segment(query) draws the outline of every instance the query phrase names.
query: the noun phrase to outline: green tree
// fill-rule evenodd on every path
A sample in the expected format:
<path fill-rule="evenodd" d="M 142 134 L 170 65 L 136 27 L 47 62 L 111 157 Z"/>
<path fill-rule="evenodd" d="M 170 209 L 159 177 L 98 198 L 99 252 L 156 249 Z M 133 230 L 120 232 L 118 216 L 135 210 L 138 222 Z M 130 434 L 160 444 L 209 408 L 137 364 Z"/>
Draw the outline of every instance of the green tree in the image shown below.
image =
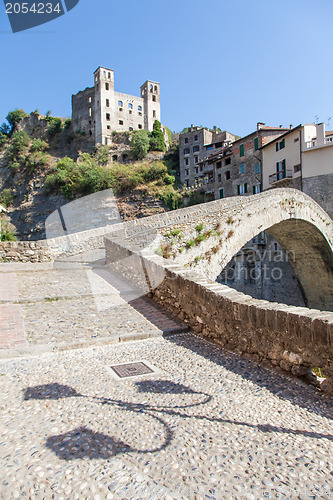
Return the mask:
<path fill-rule="evenodd" d="M 164 135 L 161 129 L 161 123 L 157 120 L 156 119 L 153 126 L 153 130 L 150 134 L 149 142 L 150 146 L 149 149 L 152 151 L 165 151 L 166 148 L 164 139 Z"/>
<path fill-rule="evenodd" d="M 95 155 L 96 160 L 99 165 L 107 165 L 109 161 L 109 147 L 102 145 L 101 145 L 97 147 L 97 149 Z"/>
<path fill-rule="evenodd" d="M 9 133 L 12 134 L 16 128 L 17 124 L 24 118 L 28 116 L 27 113 L 25 113 L 23 109 L 16 109 L 16 110 L 9 112 L 6 118 L 11 127 L 11 129 Z"/>
<path fill-rule="evenodd" d="M 26 149 L 30 143 L 30 139 L 28 135 L 25 131 L 15 131 L 12 136 L 11 142 L 7 150 L 7 158 L 9 161 L 16 160 L 20 159 L 22 154 Z"/>
<path fill-rule="evenodd" d="M 60 133 L 62 129 L 62 122 L 60 118 L 56 117 L 49 117 L 48 123 L 49 121 L 49 123 L 47 131 L 49 136 L 52 137 L 58 133 Z"/>
<path fill-rule="evenodd" d="M 14 195 L 11 189 L 4 189 L 0 194 L 0 204 L 4 205 L 7 209 L 10 206 L 13 201 L 14 197 Z"/>
<path fill-rule="evenodd" d="M 144 159 L 147 155 L 149 148 L 149 146 L 150 142 L 148 134 L 146 130 L 138 130 L 140 131 L 135 131 L 132 136 L 131 145 L 131 151 L 133 155 L 134 159 L 140 160 Z"/>

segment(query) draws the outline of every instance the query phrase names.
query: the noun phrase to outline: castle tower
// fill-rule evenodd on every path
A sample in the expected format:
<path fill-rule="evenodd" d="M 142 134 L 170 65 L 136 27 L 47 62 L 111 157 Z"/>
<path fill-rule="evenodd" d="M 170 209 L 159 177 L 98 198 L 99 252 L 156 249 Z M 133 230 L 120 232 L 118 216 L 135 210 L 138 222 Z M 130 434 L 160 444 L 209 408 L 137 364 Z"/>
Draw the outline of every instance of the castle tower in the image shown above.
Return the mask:
<path fill-rule="evenodd" d="M 107 137 L 111 135 L 114 111 L 114 71 L 107 68 L 99 67 L 94 73 L 95 104 L 95 140 L 96 144 L 102 144 L 104 145 L 108 143 Z"/>
<path fill-rule="evenodd" d="M 160 84 L 156 82 L 150 81 L 147 80 L 141 87 L 141 96 L 144 102 L 144 128 L 149 131 L 153 131 L 153 125 L 155 120 L 161 121 L 160 110 Z"/>

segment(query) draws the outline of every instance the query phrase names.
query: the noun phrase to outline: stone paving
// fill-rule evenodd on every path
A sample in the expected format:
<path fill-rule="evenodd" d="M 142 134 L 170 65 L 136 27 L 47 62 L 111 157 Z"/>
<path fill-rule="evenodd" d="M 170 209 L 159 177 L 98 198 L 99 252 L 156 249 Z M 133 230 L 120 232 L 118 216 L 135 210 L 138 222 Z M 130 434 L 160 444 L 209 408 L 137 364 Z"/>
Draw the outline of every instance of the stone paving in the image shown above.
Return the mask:
<path fill-rule="evenodd" d="M 0 495 L 2 499 L 173 499 L 259 499 L 263 498 L 298 499 L 332 499 L 333 466 L 332 401 L 301 382 L 275 373 L 188 334 L 116 344 L 0 361 L 0 376 L 1 384 Z M 155 366 L 160 372 L 135 378 L 117 380 L 111 373 L 110 365 L 145 360 Z"/>
<path fill-rule="evenodd" d="M 113 343 L 135 338 L 143 338 L 184 331 L 185 327 L 172 319 L 146 297 L 139 297 L 129 285 L 110 273 L 104 273 L 102 278 L 99 274 L 100 268 L 78 262 L 61 263 L 0 265 L 0 348 L 14 348 L 27 346 L 47 346 L 54 348 L 84 345 L 100 341 Z"/>

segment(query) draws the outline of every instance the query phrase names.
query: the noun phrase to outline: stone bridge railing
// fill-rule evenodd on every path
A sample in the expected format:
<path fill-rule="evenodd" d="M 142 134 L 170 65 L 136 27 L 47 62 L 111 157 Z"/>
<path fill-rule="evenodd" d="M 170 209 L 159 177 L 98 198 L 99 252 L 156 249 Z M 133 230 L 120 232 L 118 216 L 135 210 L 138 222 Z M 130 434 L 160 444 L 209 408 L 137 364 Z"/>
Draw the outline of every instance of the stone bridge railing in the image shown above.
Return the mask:
<path fill-rule="evenodd" d="M 327 377 L 321 388 L 327 392 L 333 392 L 333 313 L 258 300 L 225 286 L 204 278 L 193 271 L 167 261 L 149 251 L 135 251 L 123 239 L 121 243 L 106 237 L 106 260 L 108 265 L 132 282 L 136 288 L 140 287 L 143 293 L 149 293 L 153 300 L 190 326 L 192 330 L 218 343 L 223 347 L 243 355 L 249 355 L 257 361 L 267 361 L 276 366 L 299 377 L 313 378 L 311 371 L 314 367 L 320 367 Z"/>

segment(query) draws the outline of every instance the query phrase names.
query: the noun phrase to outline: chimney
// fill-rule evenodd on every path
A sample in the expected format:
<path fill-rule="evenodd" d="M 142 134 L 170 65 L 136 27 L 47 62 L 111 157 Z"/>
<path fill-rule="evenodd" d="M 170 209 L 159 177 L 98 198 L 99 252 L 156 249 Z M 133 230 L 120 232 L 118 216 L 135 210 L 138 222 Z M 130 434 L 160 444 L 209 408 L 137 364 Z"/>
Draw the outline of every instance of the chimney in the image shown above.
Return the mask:
<path fill-rule="evenodd" d="M 293 128 L 293 124 L 291 124 L 289 126 L 291 130 Z"/>
<path fill-rule="evenodd" d="M 266 124 L 262 122 L 258 122 L 257 125 L 257 131 L 258 131 L 264 127 L 265 125 Z"/>

